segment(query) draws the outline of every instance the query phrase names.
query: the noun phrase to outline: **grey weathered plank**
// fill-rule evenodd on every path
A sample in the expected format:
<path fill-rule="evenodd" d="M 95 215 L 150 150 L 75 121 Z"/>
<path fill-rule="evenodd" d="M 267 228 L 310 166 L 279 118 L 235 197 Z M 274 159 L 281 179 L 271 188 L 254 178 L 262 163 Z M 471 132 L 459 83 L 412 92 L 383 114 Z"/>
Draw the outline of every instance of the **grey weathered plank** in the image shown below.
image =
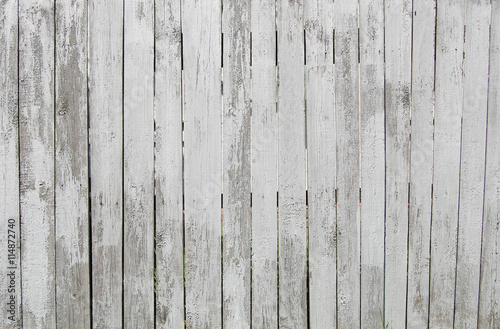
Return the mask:
<path fill-rule="evenodd" d="M 360 157 L 361 193 L 361 303 L 361 328 L 375 328 L 381 325 L 381 311 L 384 307 L 384 238 L 385 196 L 383 187 L 385 183 L 385 152 L 384 61 L 384 0 L 364 0 L 359 2 L 360 54 Z"/>
<path fill-rule="evenodd" d="M 350 0 L 340 0 L 335 2 L 334 22 L 335 32 L 335 96 L 336 118 L 337 154 L 337 296 L 337 323 L 339 328 L 356 328 L 360 326 L 360 215 L 359 192 L 360 183 L 359 164 L 359 106 L 358 49 L 358 4 Z"/>
<path fill-rule="evenodd" d="M 56 328 L 55 281 L 54 192 L 54 50 L 54 1 L 23 0 L 19 4 L 19 68 L 20 164 L 21 241 L 22 299 L 23 326 L 27 328 Z"/>
<path fill-rule="evenodd" d="M 305 130 L 304 85 L 304 48 L 303 1 L 291 1 L 279 0 L 277 4 L 277 36 L 278 58 L 278 147 L 279 235 L 279 326 L 283 328 L 305 328 L 307 323 L 307 311 L 306 288 L 307 273 L 306 264 L 306 202 L 305 198 L 306 182 Z"/>
<path fill-rule="evenodd" d="M 55 144 L 56 162 L 55 166 L 56 234 L 56 304 L 57 326 L 63 328 L 90 328 L 90 322 L 89 233 L 88 162 L 87 91 L 87 1 L 65 1 L 57 1 L 56 12 L 56 39 L 55 46 L 56 74 L 55 127 L 56 131 Z"/>
<path fill-rule="evenodd" d="M 160 0 L 155 3 L 155 125 L 156 132 L 155 141 L 156 215 L 156 324 L 157 328 L 180 328 L 184 326 L 183 239 L 182 160 L 182 115 L 181 82 L 181 33 L 180 8 L 181 2 L 177 0 Z"/>
<path fill-rule="evenodd" d="M 276 65 L 275 0 L 255 0 L 251 2 L 252 52 L 252 121 L 251 125 L 252 133 L 252 327 L 257 328 L 278 328 L 277 245 L 277 214 L 276 210 L 277 198 L 277 130 L 276 97 Z"/>
<path fill-rule="evenodd" d="M 336 140 L 334 102 L 333 49 L 333 4 L 330 0 L 305 1 L 304 8 L 306 55 L 306 88 L 307 110 L 308 195 L 309 243 L 309 288 L 310 324 L 312 328 L 336 328 L 336 211 L 335 207 L 336 159 Z"/>
<path fill-rule="evenodd" d="M 122 328 L 122 249 L 123 235 L 122 192 L 123 138 L 122 129 L 123 117 L 122 94 L 123 62 L 123 49 L 121 40 L 123 40 L 123 1 L 89 0 L 89 47 L 88 64 L 89 96 L 88 94 L 90 125 L 89 129 L 91 192 L 92 274 L 92 315 L 93 326 L 97 328 Z"/>
<path fill-rule="evenodd" d="M 386 185 L 385 262 L 385 307 L 384 314 L 385 322 L 396 328 L 405 328 L 406 318 L 407 252 L 408 222 L 408 195 L 410 119 L 411 57 L 412 0 L 387 0 L 385 4 L 385 90 L 386 112 Z"/>
<path fill-rule="evenodd" d="M 19 173 L 18 122 L 18 0 L 0 2 L 0 70 L 0 78 L 0 173 L 0 257 L 1 262 L 0 275 L 0 284 L 2 288 L 0 292 L 0 302 L 2 306 L 0 322 L 0 327 L 10 329 L 21 325 L 21 290 L 19 218 Z"/>
<path fill-rule="evenodd" d="M 463 105 L 462 124 L 459 210 L 455 304 L 455 312 L 454 327 L 458 329 L 465 328 L 473 328 L 477 326 L 478 315 L 481 243 L 483 212 L 486 134 L 488 98 L 489 38 L 491 11 L 490 1 L 486 0 L 466 2 L 466 27 L 465 44 Z"/>
<path fill-rule="evenodd" d="M 182 6 L 184 78 L 184 118 L 185 140 L 184 159 L 185 229 L 186 323 L 187 328 L 220 328 L 222 324 L 221 311 L 221 182 L 222 177 L 221 134 L 222 97 L 221 92 L 221 2 L 184 0 Z"/>
<path fill-rule="evenodd" d="M 413 1 L 412 86 L 411 90 L 412 96 L 410 154 L 410 189 L 409 212 L 407 305 L 407 328 L 425 328 L 428 324 L 429 268 L 430 260 L 430 237 L 433 161 L 433 138 L 434 126 L 433 122 L 434 90 L 434 67 L 435 0 Z"/>
<path fill-rule="evenodd" d="M 452 328 L 453 321 L 455 282 L 459 187 L 460 153 L 461 119 L 463 100 L 463 74 L 462 70 L 463 58 L 464 22 L 464 2 L 455 0 L 446 0 L 437 2 L 436 55 L 435 110 L 434 157 L 433 202 L 431 233 L 431 250 L 429 318 L 429 328 Z"/>
<path fill-rule="evenodd" d="M 124 110 L 123 114 L 124 162 L 123 178 L 124 190 L 123 198 L 124 206 L 124 233 L 123 296 L 124 328 L 154 327 L 154 167 L 154 6 L 153 2 L 142 0 L 125 1 L 124 12 Z"/>
<path fill-rule="evenodd" d="M 250 253 L 251 225 L 250 220 L 251 163 L 250 153 L 251 149 L 250 78 L 250 0 L 224 0 L 222 17 L 224 90 L 223 101 L 223 189 L 224 193 L 223 250 L 223 324 L 225 328 L 250 328 L 251 319 L 250 310 L 251 297 L 250 288 Z"/>

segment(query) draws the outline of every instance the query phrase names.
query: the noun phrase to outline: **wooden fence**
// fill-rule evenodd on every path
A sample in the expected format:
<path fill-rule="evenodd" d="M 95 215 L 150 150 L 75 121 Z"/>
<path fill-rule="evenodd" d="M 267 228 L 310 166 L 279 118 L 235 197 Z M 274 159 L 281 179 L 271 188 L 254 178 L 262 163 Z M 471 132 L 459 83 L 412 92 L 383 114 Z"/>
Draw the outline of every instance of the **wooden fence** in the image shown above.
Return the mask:
<path fill-rule="evenodd" d="M 500 328 L 500 0 L 280 0 L 0 0 L 0 236 L 1 328 L 381 328 Z"/>

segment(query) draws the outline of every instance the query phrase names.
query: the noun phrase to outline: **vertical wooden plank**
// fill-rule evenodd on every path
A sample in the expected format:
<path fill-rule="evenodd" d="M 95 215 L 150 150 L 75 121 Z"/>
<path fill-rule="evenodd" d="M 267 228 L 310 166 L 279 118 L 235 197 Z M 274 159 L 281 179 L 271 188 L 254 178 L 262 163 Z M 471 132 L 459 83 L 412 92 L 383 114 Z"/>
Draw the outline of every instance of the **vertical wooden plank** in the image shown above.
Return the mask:
<path fill-rule="evenodd" d="M 124 292 L 124 328 L 149 327 L 154 327 L 154 170 L 154 43 L 154 2 L 142 0 L 125 1 L 124 14 L 124 113 L 123 135 L 124 139 L 124 192 L 123 196 L 124 208 Z"/>
<path fill-rule="evenodd" d="M 252 133 L 252 327 L 257 328 L 278 328 L 278 322 L 277 314 L 278 309 L 277 254 L 277 214 L 276 210 L 277 198 L 277 136 L 276 91 L 276 56 L 275 9 L 276 4 L 275 0 L 253 0 L 251 4 L 252 46 L 252 121 L 251 125 Z"/>
<path fill-rule="evenodd" d="M 279 219 L 279 327 L 284 328 L 305 328 L 307 324 L 307 311 L 306 288 L 307 273 L 306 264 L 306 197 L 305 130 L 304 84 L 304 44 L 303 1 L 291 1 L 279 0 L 277 4 L 278 84 L 278 165 Z"/>
<path fill-rule="evenodd" d="M 411 84 L 411 46 L 412 0 L 387 0 L 385 4 L 385 59 L 386 139 L 386 200 L 385 279 L 385 309 L 384 314 L 385 322 L 396 328 L 404 328 L 406 320 L 407 250 L 408 228 L 408 206 L 409 156 Z"/>
<path fill-rule="evenodd" d="M 361 192 L 361 318 L 361 328 L 375 328 L 380 326 L 381 320 L 381 312 L 384 308 L 384 231 L 385 209 L 385 196 L 383 187 L 385 183 L 385 129 L 384 84 L 384 0 L 363 0 L 359 2 L 360 56 L 360 144 L 361 154 L 360 158 Z"/>
<path fill-rule="evenodd" d="M 57 327 L 65 328 L 90 328 L 90 303 L 88 213 L 89 209 L 88 198 L 88 147 L 87 92 L 87 1 L 77 1 L 63 0 L 56 3 L 56 83 L 55 118 L 56 132 L 55 145 L 56 167 L 55 171 L 56 225 L 56 302 Z"/>
<path fill-rule="evenodd" d="M 435 16 L 436 0 L 426 0 L 424 1 L 413 1 L 412 55 L 412 85 L 411 89 L 412 97 L 411 121 L 410 162 L 410 183 L 408 253 L 407 315 L 407 328 L 425 328 L 428 324 L 429 278 L 430 250 L 430 236 L 433 164 L 434 100 Z"/>
<path fill-rule="evenodd" d="M 224 0 L 222 20 L 223 44 L 224 93 L 223 98 L 223 173 L 224 209 L 223 232 L 224 236 L 223 245 L 223 324 L 225 328 L 250 328 L 250 304 L 251 300 L 250 289 L 250 244 L 251 240 L 250 213 L 251 173 L 250 153 L 251 149 L 250 84 L 250 0 Z"/>
<path fill-rule="evenodd" d="M 489 75 L 487 129 L 486 169 L 485 178 L 484 203 L 483 233 L 481 263 L 480 297 L 478 327 L 494 329 L 500 326 L 500 283 L 500 214 L 500 146 L 498 142 L 500 138 L 500 1 L 491 1 L 491 20 L 489 66 Z"/>
<path fill-rule="evenodd" d="M 484 182 L 487 114 L 489 53 L 489 44 L 491 12 L 490 2 L 487 0 L 466 2 L 466 25 L 464 71 L 463 114 L 461 145 L 460 187 L 458 235 L 454 325 L 456 329 L 467 328 L 477 327 L 478 314 L 482 224 L 483 216 Z"/>
<path fill-rule="evenodd" d="M 89 48 L 88 65 L 89 93 L 88 97 L 90 122 L 89 133 L 90 153 L 91 199 L 92 253 L 92 320 L 94 328 L 122 328 L 122 281 L 123 277 L 122 250 L 123 235 L 122 192 L 123 136 L 122 132 L 123 116 L 122 96 L 123 62 L 123 4 L 121 0 L 112 1 L 104 0 L 89 0 Z"/>
<path fill-rule="evenodd" d="M 155 145 L 156 214 L 156 328 L 179 328 L 184 326 L 183 228 L 182 177 L 182 121 L 181 76 L 181 21 L 180 0 L 158 0 L 155 5 L 155 125 L 156 132 Z"/>
<path fill-rule="evenodd" d="M 55 283 L 54 193 L 54 46 L 54 1 L 22 0 L 19 5 L 20 34 L 19 39 L 19 64 L 20 134 L 20 190 L 21 212 L 21 260 L 23 301 L 22 299 L 23 326 L 29 328 L 56 328 Z"/>
<path fill-rule="evenodd" d="M 334 99 L 333 52 L 333 2 L 329 0 L 319 0 L 305 3 L 304 14 L 306 37 L 306 77 L 308 164 L 309 254 L 309 276 L 310 324 L 312 328 L 336 328 L 336 211 L 335 207 L 336 161 L 336 145 Z"/>
<path fill-rule="evenodd" d="M 182 6 L 184 77 L 184 126 L 185 146 L 184 153 L 185 232 L 186 324 L 187 328 L 218 328 L 222 327 L 221 310 L 221 183 L 222 176 L 221 139 L 221 120 L 222 108 L 221 85 L 221 1 L 209 1 L 184 0 Z"/>
<path fill-rule="evenodd" d="M 463 1 L 446 0 L 437 2 L 436 68 L 435 105 L 434 162 L 433 193 L 433 203 L 431 233 L 431 256 L 429 328 L 451 328 L 453 324 L 456 259 L 456 252 L 458 212 L 460 155 L 461 119 L 463 100 L 463 74 L 464 6 Z"/>
<path fill-rule="evenodd" d="M 360 328 L 360 215 L 359 192 L 360 179 L 359 168 L 359 88 L 358 65 L 358 3 L 350 0 L 337 0 L 335 4 L 334 20 L 335 34 L 335 91 L 337 154 L 337 273 L 337 323 L 339 328 Z"/>
<path fill-rule="evenodd" d="M 0 284 L 2 288 L 0 292 L 0 301 L 2 309 L 0 313 L 0 327 L 9 329 L 21 326 L 21 315 L 20 311 L 21 295 L 21 290 L 19 218 L 19 172 L 18 123 L 18 23 L 18 0 L 0 2 L 0 50 L 0 106 L 0 173 L 0 231 L 0 258 L 1 262 L 0 277 Z"/>

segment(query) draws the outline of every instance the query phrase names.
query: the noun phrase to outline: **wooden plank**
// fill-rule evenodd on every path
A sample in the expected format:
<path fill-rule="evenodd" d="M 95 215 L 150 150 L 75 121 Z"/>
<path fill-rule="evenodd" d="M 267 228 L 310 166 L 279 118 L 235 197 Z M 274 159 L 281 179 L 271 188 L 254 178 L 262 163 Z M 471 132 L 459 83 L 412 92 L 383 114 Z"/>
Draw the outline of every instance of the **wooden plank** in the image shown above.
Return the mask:
<path fill-rule="evenodd" d="M 360 158 L 361 192 L 361 322 L 362 328 L 375 328 L 380 326 L 381 320 L 381 312 L 384 308 L 384 232 L 385 210 L 385 196 L 383 187 L 385 183 L 385 128 L 384 75 L 384 0 L 364 0 L 359 3 L 360 80 L 360 144 L 361 154 Z"/>
<path fill-rule="evenodd" d="M 250 83 L 250 0 L 224 0 L 222 20 L 223 44 L 224 93 L 223 98 L 223 173 L 224 209 L 223 232 L 224 236 L 222 253 L 223 257 L 223 324 L 225 328 L 250 328 L 251 321 L 250 308 L 251 297 L 250 286 L 250 259 L 251 225 L 250 220 L 251 164 L 250 154 L 251 148 Z"/>
<path fill-rule="evenodd" d="M 409 156 L 411 84 L 411 52 L 412 0 L 387 0 L 385 4 L 385 89 L 386 111 L 386 206 L 385 273 L 385 303 L 384 318 L 386 323 L 395 328 L 404 328 L 406 320 L 407 250 L 408 228 L 408 206 Z"/>
<path fill-rule="evenodd" d="M 337 324 L 339 328 L 356 328 L 360 326 L 360 217 L 359 190 L 360 184 L 359 161 L 359 89 L 358 66 L 358 3 L 350 0 L 340 0 L 335 2 L 334 24 L 335 30 L 335 95 L 337 150 L 337 281 Z"/>
<path fill-rule="evenodd" d="M 181 35 L 180 8 L 181 2 L 177 0 L 160 0 L 155 3 L 155 132 L 156 217 L 156 274 L 156 328 L 179 328 L 184 326 L 183 230 L 182 167 L 182 115 L 181 82 Z"/>
<path fill-rule="evenodd" d="M 428 324 L 429 278 L 430 250 L 430 236 L 433 164 L 434 100 L 434 86 L 435 12 L 436 0 L 426 0 L 413 2 L 412 86 L 411 90 L 412 96 L 410 156 L 410 183 L 408 253 L 407 314 L 407 328 L 425 328 Z"/>
<path fill-rule="evenodd" d="M 89 96 L 88 94 L 90 123 L 89 132 L 90 154 L 92 241 L 92 325 L 97 328 L 122 328 L 122 275 L 123 267 L 122 260 L 123 234 L 122 192 L 123 138 L 122 130 L 123 118 L 122 93 L 123 63 L 123 27 L 123 1 L 89 0 L 89 49 L 88 64 Z"/>
<path fill-rule="evenodd" d="M 125 1 L 124 14 L 124 124 L 123 128 L 124 148 L 124 173 L 123 177 L 124 191 L 123 197 L 124 207 L 124 262 L 123 266 L 124 286 L 124 328 L 154 327 L 154 173 L 154 8 L 154 3 L 142 0 Z"/>
<path fill-rule="evenodd" d="M 437 2 L 436 60 L 435 113 L 434 155 L 433 200 L 431 235 L 431 252 L 429 318 L 429 328 L 453 328 L 453 323 L 456 261 L 459 185 L 460 155 L 461 120 L 463 101 L 463 76 L 462 67 L 463 61 L 464 19 L 464 5 L 463 1 L 447 0 Z"/>
<path fill-rule="evenodd" d="M 186 328 L 220 328 L 222 324 L 221 313 L 221 196 L 222 184 L 221 129 L 222 101 L 221 88 L 221 2 L 184 0 L 182 10 L 184 77 L 184 128 L 185 144 L 184 155 L 185 233 Z"/>
<path fill-rule="evenodd" d="M 275 0 L 253 0 L 251 6 L 252 44 L 252 115 L 251 119 L 252 139 L 252 327 L 257 328 L 278 328 L 278 315 L 277 230 L 277 132 L 276 97 L 276 56 L 275 9 L 276 4 Z"/>
<path fill-rule="evenodd" d="M 483 219 L 482 212 L 483 208 L 486 140 L 488 85 L 488 67 L 491 8 L 489 0 L 473 1 L 466 2 L 466 31 L 465 40 L 464 79 L 461 148 L 459 211 L 455 304 L 455 315 L 454 324 L 455 328 L 472 328 L 477 326 L 478 314 L 482 225 Z"/>
<path fill-rule="evenodd" d="M 19 195 L 19 171 L 18 122 L 18 17 L 18 1 L 4 1 L 0 3 L 0 52 L 0 108 L 0 173 L 0 236 L 0 258 L 1 262 L 0 277 L 0 284 L 2 288 L 0 292 L 0 302 L 2 306 L 0 322 L 0 327 L 9 329 L 21 326 L 21 283 L 20 260 L 20 248 Z"/>
<path fill-rule="evenodd" d="M 279 0 L 277 4 L 277 36 L 278 58 L 278 145 L 279 237 L 279 328 L 305 328 L 307 324 L 307 314 L 306 285 L 307 278 L 306 247 L 307 234 L 306 229 L 306 205 L 305 194 L 306 188 L 305 135 L 304 78 L 304 46 L 303 1 L 291 1 Z"/>
<path fill-rule="evenodd" d="M 19 4 L 19 66 L 20 164 L 21 240 L 22 302 L 23 326 L 29 328 L 56 328 L 55 288 L 54 185 L 54 53 L 54 1 L 23 0 Z"/>
<path fill-rule="evenodd" d="M 489 63 L 489 74 L 487 130 L 486 168 L 485 179 L 484 202 L 483 231 L 481 265 L 480 297 L 478 327 L 494 329 L 500 326 L 500 283 L 500 237 L 500 227 L 499 223 L 500 205 L 500 146 L 498 142 L 500 138 L 500 1 L 491 1 L 491 21 Z"/>
<path fill-rule="evenodd" d="M 312 328 L 336 328 L 336 211 L 335 207 L 336 159 L 336 141 L 334 100 L 333 51 L 333 3 L 327 0 L 305 2 L 304 13 L 306 40 L 306 73 L 307 124 L 308 182 L 309 254 L 309 286 L 310 324 Z"/>
<path fill-rule="evenodd" d="M 88 161 L 87 74 L 87 1 L 67 1 L 57 1 L 56 14 L 56 40 L 55 44 L 56 76 L 55 124 L 56 128 L 55 146 L 56 166 L 55 170 L 56 226 L 56 304 L 57 326 L 64 328 L 90 328 L 89 234 Z"/>

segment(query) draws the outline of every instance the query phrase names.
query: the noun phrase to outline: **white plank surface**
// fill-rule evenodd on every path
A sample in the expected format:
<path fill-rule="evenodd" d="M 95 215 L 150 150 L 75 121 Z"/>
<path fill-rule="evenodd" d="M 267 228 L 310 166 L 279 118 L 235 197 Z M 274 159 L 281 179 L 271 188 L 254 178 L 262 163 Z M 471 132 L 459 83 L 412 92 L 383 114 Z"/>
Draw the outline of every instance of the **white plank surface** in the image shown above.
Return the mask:
<path fill-rule="evenodd" d="M 184 80 L 184 115 L 185 143 L 184 158 L 185 228 L 186 328 L 218 328 L 222 327 L 221 310 L 221 194 L 222 165 L 221 150 L 221 124 L 222 106 L 221 83 L 221 2 L 184 0 L 182 5 Z"/>
<path fill-rule="evenodd" d="M 252 52 L 252 127 L 252 274 L 252 327 L 257 328 L 278 328 L 277 243 L 277 148 L 276 80 L 276 65 L 275 0 L 253 0 L 251 4 Z"/>
<path fill-rule="evenodd" d="M 54 41 L 54 1 L 23 0 L 19 4 L 19 79 L 20 151 L 20 164 L 21 243 L 22 299 L 23 326 L 27 328 L 56 328 L 55 281 L 54 192 Z"/>
<path fill-rule="evenodd" d="M 333 3 L 328 0 L 317 0 L 304 3 L 304 15 L 306 35 L 306 78 L 308 170 L 309 264 L 309 285 L 310 327 L 315 328 L 336 328 L 336 211 L 335 207 L 336 159 L 336 140 L 334 102 L 333 47 Z"/>
<path fill-rule="evenodd" d="M 162 0 L 156 2 L 155 7 L 155 145 L 156 212 L 156 328 L 180 328 L 184 326 L 183 239 L 182 160 L 182 115 L 181 82 L 181 33 L 180 8 L 181 2 L 177 0 Z"/>

